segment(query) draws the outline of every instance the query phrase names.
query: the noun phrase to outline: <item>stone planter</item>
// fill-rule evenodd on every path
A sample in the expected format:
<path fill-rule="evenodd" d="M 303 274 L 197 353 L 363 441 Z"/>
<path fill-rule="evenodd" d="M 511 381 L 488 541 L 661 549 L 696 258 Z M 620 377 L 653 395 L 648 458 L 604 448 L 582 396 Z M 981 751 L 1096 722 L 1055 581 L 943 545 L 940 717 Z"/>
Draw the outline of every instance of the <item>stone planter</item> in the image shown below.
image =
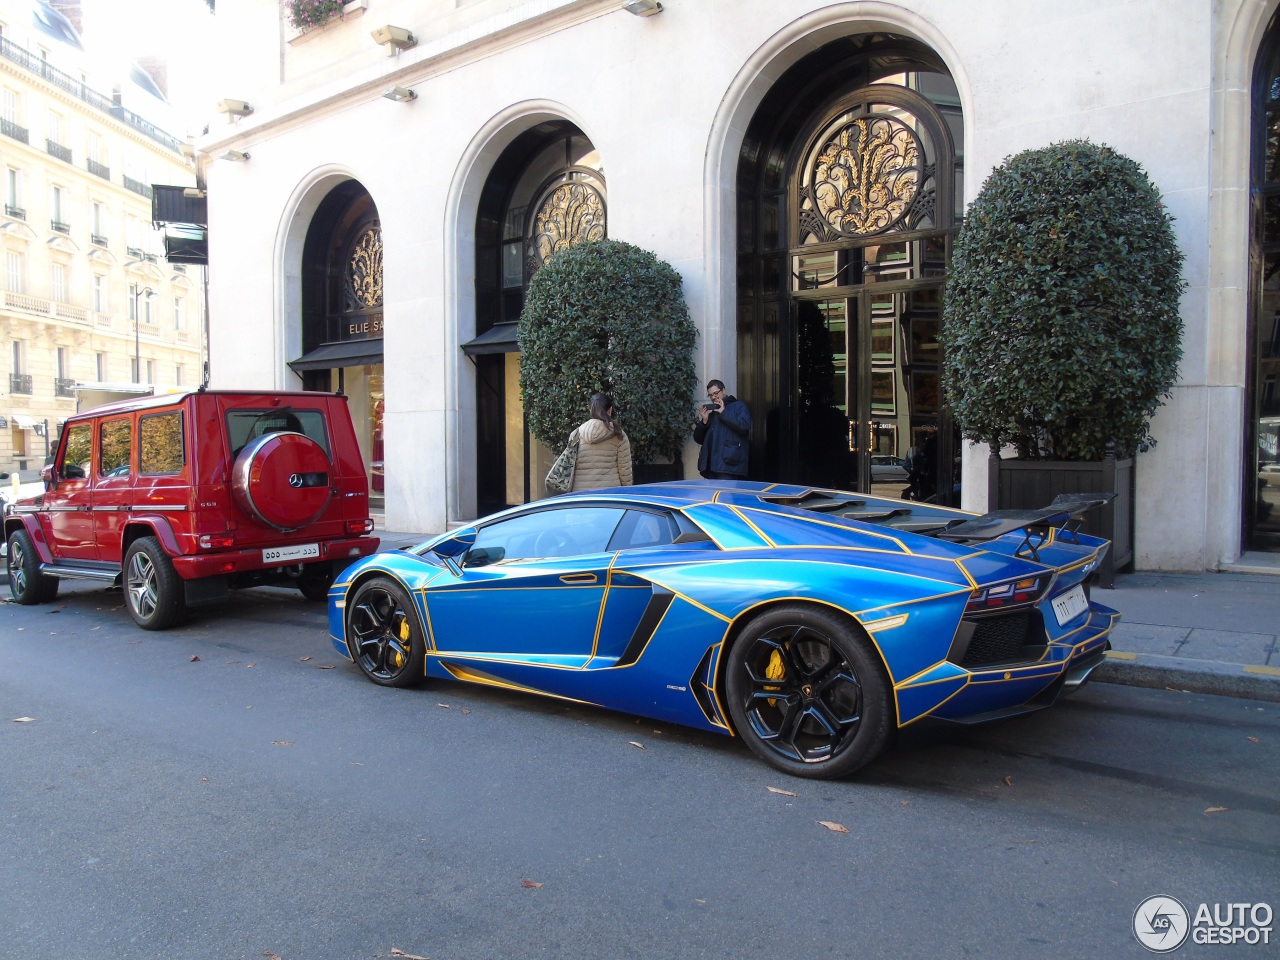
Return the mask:
<path fill-rule="evenodd" d="M 1101 461 L 1087 462 L 1002 460 L 993 452 L 989 459 L 988 502 L 990 509 L 1032 509 L 1050 504 L 1059 493 L 1116 493 L 1116 498 L 1108 504 L 1086 514 L 1081 532 L 1111 540 L 1112 546 L 1099 571 L 1101 586 L 1113 588 L 1115 572 L 1131 567 L 1134 556 L 1133 541 L 1134 459 L 1109 457 Z"/>
<path fill-rule="evenodd" d="M 640 484 L 674 481 L 683 479 L 683 463 L 678 461 L 673 463 L 633 463 L 633 483 Z"/>

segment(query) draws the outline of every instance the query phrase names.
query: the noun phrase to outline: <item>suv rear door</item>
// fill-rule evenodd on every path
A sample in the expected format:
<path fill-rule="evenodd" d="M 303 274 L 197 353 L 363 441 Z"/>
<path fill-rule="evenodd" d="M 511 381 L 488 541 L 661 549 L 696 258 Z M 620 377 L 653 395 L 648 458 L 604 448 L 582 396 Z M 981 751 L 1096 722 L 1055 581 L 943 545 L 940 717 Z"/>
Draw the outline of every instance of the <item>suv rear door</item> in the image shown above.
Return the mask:
<path fill-rule="evenodd" d="M 98 549 L 96 559 L 117 563 L 122 561 L 121 548 L 124 527 L 135 498 L 133 458 L 134 423 L 132 413 L 102 419 L 98 424 L 98 452 L 95 462 L 95 476 L 93 480 L 92 501 L 94 533 Z"/>

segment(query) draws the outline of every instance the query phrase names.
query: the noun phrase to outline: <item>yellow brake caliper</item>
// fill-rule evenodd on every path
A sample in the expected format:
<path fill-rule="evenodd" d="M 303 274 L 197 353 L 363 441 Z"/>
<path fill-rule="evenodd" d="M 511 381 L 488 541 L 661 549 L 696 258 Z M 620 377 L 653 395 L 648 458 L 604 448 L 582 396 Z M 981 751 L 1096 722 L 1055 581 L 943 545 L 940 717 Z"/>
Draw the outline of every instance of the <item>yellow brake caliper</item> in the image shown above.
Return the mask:
<path fill-rule="evenodd" d="M 770 659 L 765 671 L 767 679 L 774 680 L 781 680 L 785 675 L 786 671 L 780 653 L 776 649 L 771 652 Z M 776 707 L 776 699 L 769 699 L 768 702 L 771 707 Z M 765 690 L 771 691 L 779 689 L 778 687 L 766 686 Z"/>
<path fill-rule="evenodd" d="M 407 616 L 401 615 L 399 624 L 396 632 L 401 641 L 409 642 L 411 634 Z M 406 657 L 402 649 L 397 648 L 394 652 L 395 667 L 399 669 L 403 667 L 406 661 Z"/>

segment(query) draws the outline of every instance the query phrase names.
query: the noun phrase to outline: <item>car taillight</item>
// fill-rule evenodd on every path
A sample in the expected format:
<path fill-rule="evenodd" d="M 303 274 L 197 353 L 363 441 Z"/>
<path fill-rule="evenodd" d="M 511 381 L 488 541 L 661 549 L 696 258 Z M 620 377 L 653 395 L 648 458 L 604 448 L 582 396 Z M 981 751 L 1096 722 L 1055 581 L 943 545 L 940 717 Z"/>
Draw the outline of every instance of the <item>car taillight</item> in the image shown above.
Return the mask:
<path fill-rule="evenodd" d="M 987 585 L 973 590 L 966 606 L 966 613 L 978 613 L 1010 606 L 1032 603 L 1040 597 L 1048 584 L 1048 577 L 1041 575 Z"/>
<path fill-rule="evenodd" d="M 370 517 L 362 520 L 346 520 L 346 530 L 349 534 L 360 535 L 371 532 L 374 528 L 374 522 Z"/>
<path fill-rule="evenodd" d="M 234 546 L 234 537 L 230 534 L 221 534 L 211 535 L 207 534 L 200 536 L 198 542 L 201 549 L 225 549 Z"/>

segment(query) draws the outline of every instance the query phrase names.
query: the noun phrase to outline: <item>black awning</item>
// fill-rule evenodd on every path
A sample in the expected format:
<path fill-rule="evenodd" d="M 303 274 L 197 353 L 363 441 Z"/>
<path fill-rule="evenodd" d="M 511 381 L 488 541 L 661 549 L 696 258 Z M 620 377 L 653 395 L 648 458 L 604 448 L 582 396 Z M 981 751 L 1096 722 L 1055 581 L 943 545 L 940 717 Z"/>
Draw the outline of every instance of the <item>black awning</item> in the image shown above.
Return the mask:
<path fill-rule="evenodd" d="M 466 343 L 461 344 L 461 348 L 468 356 L 520 352 L 516 323 L 500 323 Z"/>
<path fill-rule="evenodd" d="M 324 344 L 287 364 L 296 372 L 378 364 L 383 363 L 383 341 L 379 338 Z"/>

